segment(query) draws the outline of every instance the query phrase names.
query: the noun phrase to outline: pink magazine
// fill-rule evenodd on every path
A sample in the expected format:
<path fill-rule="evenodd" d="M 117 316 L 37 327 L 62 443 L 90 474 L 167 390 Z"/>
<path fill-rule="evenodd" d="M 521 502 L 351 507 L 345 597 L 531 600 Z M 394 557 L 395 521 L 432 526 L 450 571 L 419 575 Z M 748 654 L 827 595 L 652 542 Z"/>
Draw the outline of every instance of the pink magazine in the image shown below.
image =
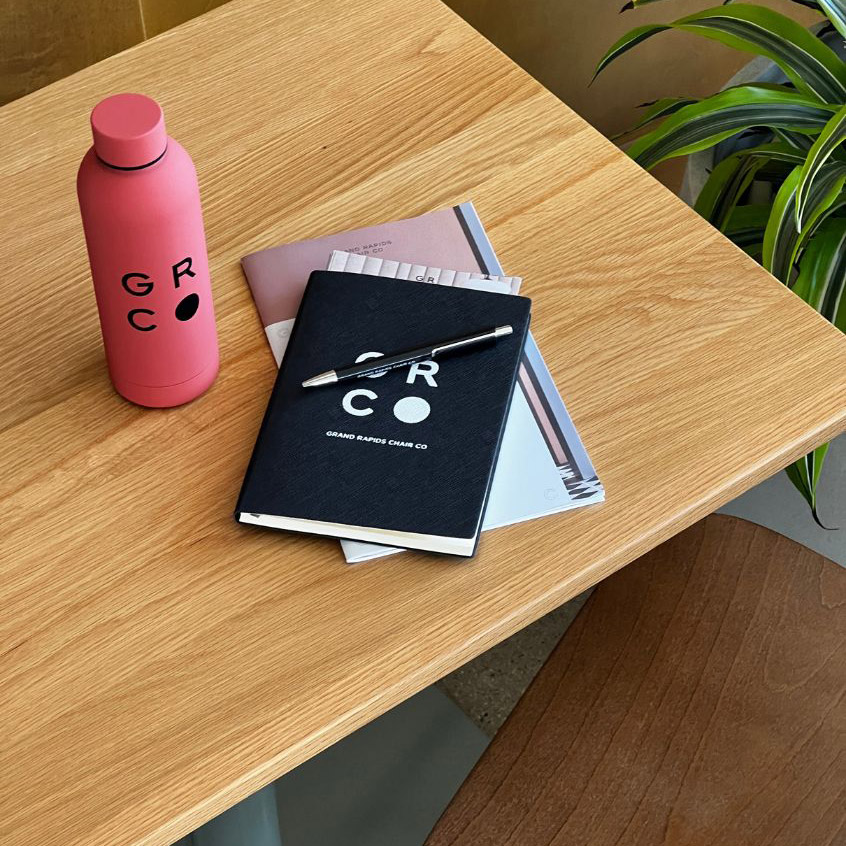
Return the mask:
<path fill-rule="evenodd" d="M 276 361 L 280 362 L 311 271 L 326 268 L 334 250 L 409 265 L 406 278 L 419 278 L 421 282 L 436 281 L 425 276 L 429 268 L 453 268 L 476 276 L 505 276 L 471 202 L 406 219 L 266 249 L 242 258 L 242 265 Z M 520 391 L 515 391 L 483 526 L 485 530 L 605 500 L 604 491 L 531 334 L 525 348 L 519 376 Z M 394 552 L 394 548 L 342 540 L 346 561 L 354 563 Z M 520 280 L 516 277 L 505 277 L 509 293 L 515 293 Z"/>

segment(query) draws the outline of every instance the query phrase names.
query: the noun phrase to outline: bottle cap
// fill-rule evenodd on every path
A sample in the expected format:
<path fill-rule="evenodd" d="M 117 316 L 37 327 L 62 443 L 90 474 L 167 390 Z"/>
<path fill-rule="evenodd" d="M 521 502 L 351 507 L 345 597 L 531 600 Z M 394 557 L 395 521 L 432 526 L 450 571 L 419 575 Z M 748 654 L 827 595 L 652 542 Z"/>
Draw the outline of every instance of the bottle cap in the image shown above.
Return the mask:
<path fill-rule="evenodd" d="M 166 150 L 167 138 L 162 110 L 158 103 L 145 95 L 128 93 L 111 96 L 101 101 L 92 111 L 91 122 L 95 151 L 98 157 L 107 164 L 119 168 L 141 168 L 157 160 Z"/>

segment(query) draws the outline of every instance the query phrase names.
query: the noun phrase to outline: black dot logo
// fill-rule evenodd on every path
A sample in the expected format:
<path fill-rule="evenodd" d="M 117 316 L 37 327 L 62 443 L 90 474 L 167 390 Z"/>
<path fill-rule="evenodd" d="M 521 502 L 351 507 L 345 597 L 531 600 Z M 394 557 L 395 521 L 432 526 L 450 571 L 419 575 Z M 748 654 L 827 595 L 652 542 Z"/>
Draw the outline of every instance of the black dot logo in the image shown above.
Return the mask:
<path fill-rule="evenodd" d="M 177 305 L 175 311 L 175 315 L 178 320 L 184 322 L 190 320 L 197 312 L 199 305 L 199 297 L 197 293 L 191 293 L 184 297 Z"/>

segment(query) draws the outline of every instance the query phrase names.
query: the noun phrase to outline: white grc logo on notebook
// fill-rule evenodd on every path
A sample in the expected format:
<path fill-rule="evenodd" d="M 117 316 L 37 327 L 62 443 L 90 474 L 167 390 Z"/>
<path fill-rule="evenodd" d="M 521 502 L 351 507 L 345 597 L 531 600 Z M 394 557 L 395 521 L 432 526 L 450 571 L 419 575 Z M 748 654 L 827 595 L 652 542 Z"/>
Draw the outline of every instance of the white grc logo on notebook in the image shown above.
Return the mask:
<path fill-rule="evenodd" d="M 401 398 L 395 402 L 392 410 L 395 418 L 404 423 L 411 424 L 420 423 L 429 416 L 431 409 L 429 402 L 421 396 L 410 395 Z M 359 388 L 346 392 L 341 402 L 343 408 L 348 414 L 358 417 L 368 416 L 374 413 L 374 408 L 370 403 L 378 399 L 378 395 L 374 390 Z M 410 364 L 405 384 L 412 385 L 420 378 L 431 388 L 438 388 L 435 376 L 439 369 L 439 364 L 431 359 Z M 358 363 L 383 356 L 382 352 L 370 351 L 361 354 L 354 361 Z M 388 371 L 382 371 L 364 377 L 371 379 L 381 378 Z"/>

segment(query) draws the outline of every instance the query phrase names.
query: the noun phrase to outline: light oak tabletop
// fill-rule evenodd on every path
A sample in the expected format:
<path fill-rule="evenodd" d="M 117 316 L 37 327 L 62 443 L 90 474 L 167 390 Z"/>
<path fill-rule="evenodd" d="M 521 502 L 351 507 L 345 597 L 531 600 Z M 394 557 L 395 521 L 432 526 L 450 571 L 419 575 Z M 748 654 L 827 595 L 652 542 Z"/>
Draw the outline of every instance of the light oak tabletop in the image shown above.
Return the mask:
<path fill-rule="evenodd" d="M 436 0 L 299 0 L 235 0 L 218 10 L 0 109 L 0 344 L 0 545 L 0 841 L 6 846 L 151 846 L 172 841 L 639 555 L 846 427 L 846 341 L 832 328 Z M 346 567 L 335 542 L 236 526 L 231 513 L 274 375 L 273 361 L 239 266 L 240 256 L 263 247 L 425 212 L 466 199 L 474 200 L 507 273 L 521 274 L 533 304 L 533 330 L 605 486 L 607 504 L 487 533 L 472 561 L 408 554 L 370 564 Z M 145 412 L 116 397 L 106 377 L 74 188 L 76 166 L 89 144 L 88 112 L 101 97 L 124 90 L 148 92 L 163 104 L 170 131 L 195 157 L 203 193 L 222 354 L 221 377 L 205 396 L 183 409 Z"/>

